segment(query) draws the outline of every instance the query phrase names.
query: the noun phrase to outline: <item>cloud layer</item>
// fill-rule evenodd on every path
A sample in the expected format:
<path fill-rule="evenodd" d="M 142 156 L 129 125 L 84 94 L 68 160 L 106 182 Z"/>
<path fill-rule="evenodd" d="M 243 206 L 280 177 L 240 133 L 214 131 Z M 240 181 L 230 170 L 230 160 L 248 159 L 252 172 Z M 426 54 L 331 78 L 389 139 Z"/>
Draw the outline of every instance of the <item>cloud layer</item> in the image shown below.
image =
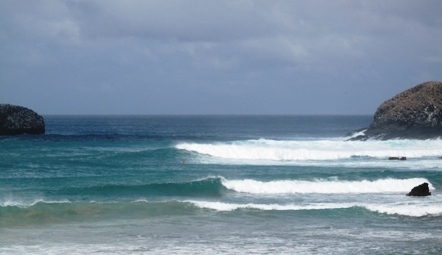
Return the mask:
<path fill-rule="evenodd" d="M 202 114 L 206 113 L 243 114 L 371 114 L 382 101 L 418 83 L 428 80 L 442 80 L 442 2 L 438 1 L 193 1 L 119 1 L 115 0 L 39 1 L 5 0 L 0 2 L 0 101 L 31 106 L 44 113 L 175 114 Z"/>

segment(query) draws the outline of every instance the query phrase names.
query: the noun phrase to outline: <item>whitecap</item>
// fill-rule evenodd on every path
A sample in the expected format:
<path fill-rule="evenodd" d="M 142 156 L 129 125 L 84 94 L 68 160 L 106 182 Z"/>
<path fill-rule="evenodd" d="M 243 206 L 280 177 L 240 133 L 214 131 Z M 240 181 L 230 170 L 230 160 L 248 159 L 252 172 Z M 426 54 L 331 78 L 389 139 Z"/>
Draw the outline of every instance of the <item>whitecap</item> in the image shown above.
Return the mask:
<path fill-rule="evenodd" d="M 257 161 L 301 161 L 332 160 L 349 159 L 357 157 L 368 157 L 372 158 L 385 159 L 389 157 L 405 157 L 409 158 L 438 157 L 442 156 L 442 140 L 418 140 L 358 141 L 328 140 L 308 141 L 295 141 L 287 140 L 283 141 L 261 139 L 257 140 L 252 140 L 214 143 L 181 143 L 176 145 L 177 149 L 190 151 L 209 156 L 222 159 Z"/>
<path fill-rule="evenodd" d="M 427 179 L 423 178 L 395 179 L 389 178 L 370 181 L 368 180 L 355 181 L 337 180 L 329 180 L 319 179 L 315 181 L 291 180 L 282 180 L 265 182 L 251 179 L 237 180 L 230 180 L 222 179 L 222 184 L 228 189 L 238 192 L 256 194 L 291 194 L 300 193 L 307 194 L 311 193 L 324 194 L 373 193 L 400 193 L 409 192 L 411 188 L 425 182 L 429 183 L 430 190 L 434 190 L 433 186 Z"/>

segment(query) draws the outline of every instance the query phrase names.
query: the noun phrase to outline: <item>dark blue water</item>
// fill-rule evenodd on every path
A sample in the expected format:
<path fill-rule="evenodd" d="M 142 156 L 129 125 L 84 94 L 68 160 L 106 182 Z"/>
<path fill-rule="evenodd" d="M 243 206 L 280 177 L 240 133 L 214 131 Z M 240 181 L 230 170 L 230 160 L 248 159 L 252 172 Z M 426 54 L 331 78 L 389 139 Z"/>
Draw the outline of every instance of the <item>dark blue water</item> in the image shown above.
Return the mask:
<path fill-rule="evenodd" d="M 39 136 L 0 137 L 0 252 L 16 254 L 84 254 L 94 253 L 117 254 L 310 254 L 425 254 L 442 252 L 442 196 L 438 193 L 442 186 L 441 141 L 402 140 L 354 142 L 346 141 L 348 132 L 370 125 L 371 116 L 45 116 L 47 134 Z M 429 182 L 433 197 L 413 198 L 404 195 L 413 187 L 423 182 Z M 388 161 L 389 156 L 407 156 L 407 161 Z"/>

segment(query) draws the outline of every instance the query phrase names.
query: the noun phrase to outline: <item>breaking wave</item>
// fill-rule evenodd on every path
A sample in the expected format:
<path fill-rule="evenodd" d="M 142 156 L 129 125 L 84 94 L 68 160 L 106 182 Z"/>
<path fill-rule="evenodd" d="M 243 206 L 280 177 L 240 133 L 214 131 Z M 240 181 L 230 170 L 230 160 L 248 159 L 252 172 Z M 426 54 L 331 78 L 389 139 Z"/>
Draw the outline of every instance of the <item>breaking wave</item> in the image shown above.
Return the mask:
<path fill-rule="evenodd" d="M 176 145 L 177 149 L 184 150 L 222 159 L 254 161 L 258 160 L 267 161 L 307 161 L 348 159 L 356 157 L 384 158 L 393 157 L 422 158 L 423 157 L 440 157 L 442 154 L 442 140 L 400 140 L 378 141 L 353 141 L 331 140 L 295 141 L 287 140 L 283 141 L 261 139 L 257 140 L 253 140 L 212 143 L 180 143 Z"/>
<path fill-rule="evenodd" d="M 424 178 L 411 178 L 409 179 L 381 179 L 372 181 L 366 180 L 359 181 L 329 180 L 306 181 L 298 180 L 283 180 L 266 182 L 248 179 L 244 180 L 222 180 L 222 184 L 228 189 L 238 192 L 257 194 L 273 194 L 308 193 L 327 194 L 370 193 L 392 193 L 409 192 L 411 188 L 425 182 L 429 183 L 430 190 L 434 190 L 434 188 L 428 180 Z"/>
<path fill-rule="evenodd" d="M 278 204 L 254 204 L 256 203 L 241 204 L 217 202 L 203 201 L 187 201 L 198 207 L 208 209 L 219 211 L 231 211 L 243 209 L 248 209 L 270 211 L 288 211 L 321 210 L 352 209 L 362 208 L 374 212 L 384 214 L 414 217 L 433 216 L 438 216 L 442 215 L 442 205 L 438 204 L 427 205 L 407 204 L 400 205 L 394 204 L 378 204 L 356 203 L 321 203 L 300 205 L 294 204 L 286 204 L 282 205 Z"/>

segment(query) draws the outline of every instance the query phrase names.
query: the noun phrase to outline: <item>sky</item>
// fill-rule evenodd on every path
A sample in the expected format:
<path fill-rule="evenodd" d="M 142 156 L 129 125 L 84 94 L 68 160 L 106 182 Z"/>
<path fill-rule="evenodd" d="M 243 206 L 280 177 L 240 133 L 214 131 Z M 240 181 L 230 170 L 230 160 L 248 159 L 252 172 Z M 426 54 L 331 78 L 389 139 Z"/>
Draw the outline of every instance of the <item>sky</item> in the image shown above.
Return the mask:
<path fill-rule="evenodd" d="M 245 0 L 157 0 L 0 0 L 0 102 L 28 107 L 41 114 L 367 114 L 372 115 L 381 103 L 404 90 L 429 80 L 442 81 L 442 1 L 438 0 L 335 0 L 296 0 L 257 1 Z"/>

